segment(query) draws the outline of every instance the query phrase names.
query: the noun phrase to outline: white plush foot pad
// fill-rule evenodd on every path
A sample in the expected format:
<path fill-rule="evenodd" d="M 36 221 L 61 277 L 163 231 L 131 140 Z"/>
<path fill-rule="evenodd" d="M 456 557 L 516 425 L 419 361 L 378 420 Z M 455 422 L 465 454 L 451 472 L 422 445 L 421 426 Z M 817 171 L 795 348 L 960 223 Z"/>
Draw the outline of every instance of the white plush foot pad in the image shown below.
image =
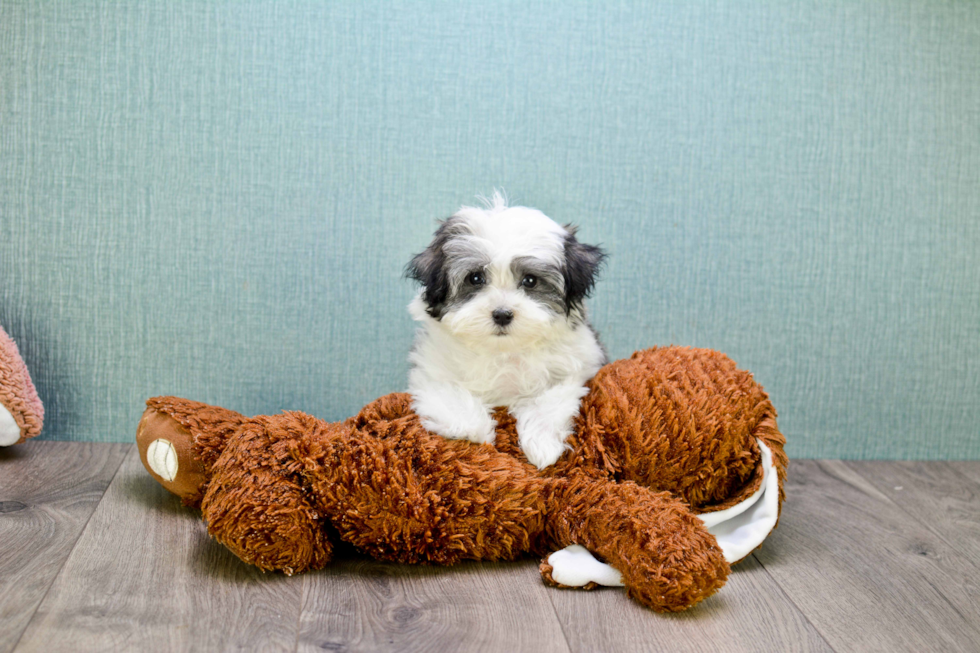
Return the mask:
<path fill-rule="evenodd" d="M 778 516 L 779 498 L 778 476 L 773 463 L 770 449 L 762 442 L 758 441 L 762 455 L 763 479 L 759 489 L 751 496 L 738 504 L 727 509 L 699 516 L 720 546 L 727 562 L 732 563 L 740 561 L 764 541 L 775 525 Z M 607 586 L 623 586 L 620 573 L 612 567 L 599 561 L 584 546 L 572 545 L 548 556 L 548 563 L 553 567 L 552 578 L 560 584 L 572 587 L 580 587 L 592 582 Z"/>
<path fill-rule="evenodd" d="M 178 459 L 176 451 L 173 445 L 170 441 L 161 438 L 151 442 L 146 452 L 147 463 L 155 473 L 166 481 L 171 481 L 176 477 L 178 469 Z"/>
<path fill-rule="evenodd" d="M 21 434 L 21 430 L 11 413 L 0 403 L 0 446 L 9 446 L 14 444 L 20 440 Z"/>
<path fill-rule="evenodd" d="M 552 567 L 552 579 L 562 585 L 573 587 L 581 587 L 591 582 L 606 586 L 622 586 L 621 576 L 619 572 L 609 565 L 599 561 L 586 549 L 579 545 L 571 545 L 548 556 L 548 562 Z"/>

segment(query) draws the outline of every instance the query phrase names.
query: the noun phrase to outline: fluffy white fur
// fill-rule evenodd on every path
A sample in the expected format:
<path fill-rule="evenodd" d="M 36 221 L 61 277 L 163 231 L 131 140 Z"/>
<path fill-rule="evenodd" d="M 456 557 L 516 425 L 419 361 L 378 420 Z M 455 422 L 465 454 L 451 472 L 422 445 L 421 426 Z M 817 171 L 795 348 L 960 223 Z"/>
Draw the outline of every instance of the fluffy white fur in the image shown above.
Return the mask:
<path fill-rule="evenodd" d="M 560 304 L 567 280 L 560 272 L 566 268 L 567 240 L 574 235 L 536 209 L 508 206 L 499 194 L 485 208 L 463 207 L 452 219 L 452 235 L 441 242 L 442 264 L 448 284 L 446 305 L 434 317 L 431 301 L 426 301 L 425 286 L 408 308 L 420 325 L 410 361 L 409 391 L 413 397 L 413 406 L 427 429 L 442 436 L 482 443 L 493 442 L 495 435 L 492 407 L 505 405 L 516 418 L 520 446 L 530 462 L 540 469 L 554 463 L 563 452 L 588 381 L 605 362 L 605 353 L 586 320 L 582 303 Z M 537 272 L 536 293 L 523 286 L 522 262 L 529 262 Z M 514 319 L 504 327 L 494 322 L 494 310 L 511 310 Z M 485 283 L 464 288 L 475 269 L 483 272 Z M 588 280 L 601 259 L 598 248 Z"/>

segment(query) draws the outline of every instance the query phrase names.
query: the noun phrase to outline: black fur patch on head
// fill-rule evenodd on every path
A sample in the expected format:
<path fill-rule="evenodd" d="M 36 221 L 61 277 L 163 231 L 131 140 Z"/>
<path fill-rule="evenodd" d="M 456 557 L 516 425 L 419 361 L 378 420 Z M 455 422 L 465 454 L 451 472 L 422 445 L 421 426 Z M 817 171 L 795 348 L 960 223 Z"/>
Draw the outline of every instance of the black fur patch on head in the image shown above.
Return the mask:
<path fill-rule="evenodd" d="M 570 225 L 564 226 L 568 234 L 565 239 L 564 250 L 565 262 L 562 270 L 565 282 L 565 301 L 568 312 L 581 307 L 583 301 L 592 291 L 600 268 L 607 256 L 600 247 L 581 243 L 575 238 L 576 228 Z"/>
<path fill-rule="evenodd" d="M 435 233 L 433 240 L 425 250 L 413 257 L 406 267 L 406 276 L 420 283 L 423 287 L 422 299 L 427 305 L 426 312 L 435 319 L 440 320 L 446 309 L 450 290 L 450 283 L 445 245 L 451 238 L 459 233 L 461 221 L 452 217 L 440 223 Z"/>
<path fill-rule="evenodd" d="M 565 281 L 564 271 L 550 263 L 531 258 L 518 256 L 511 261 L 510 269 L 515 279 L 519 285 L 526 274 L 533 274 L 536 278 L 536 285 L 532 288 L 521 288 L 527 295 L 554 313 L 568 315 L 569 311 L 564 291 Z"/>

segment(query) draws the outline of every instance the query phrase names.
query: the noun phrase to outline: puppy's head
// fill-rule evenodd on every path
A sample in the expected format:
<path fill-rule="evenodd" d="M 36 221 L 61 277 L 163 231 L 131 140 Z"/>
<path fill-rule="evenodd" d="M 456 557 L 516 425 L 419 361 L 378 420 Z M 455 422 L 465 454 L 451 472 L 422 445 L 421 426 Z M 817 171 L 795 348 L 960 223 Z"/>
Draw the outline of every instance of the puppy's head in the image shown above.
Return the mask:
<path fill-rule="evenodd" d="M 440 323 L 457 338 L 474 342 L 488 342 L 502 349 L 521 348 L 547 338 L 556 331 L 576 325 L 584 319 L 584 299 L 589 295 L 605 255 L 601 248 L 577 242 L 574 227 L 559 225 L 538 210 L 522 207 L 507 207 L 504 199 L 497 193 L 485 208 L 464 207 L 440 225 L 430 246 L 411 260 L 406 273 L 422 285 L 422 290 L 410 307 L 417 320 L 432 319 Z"/>

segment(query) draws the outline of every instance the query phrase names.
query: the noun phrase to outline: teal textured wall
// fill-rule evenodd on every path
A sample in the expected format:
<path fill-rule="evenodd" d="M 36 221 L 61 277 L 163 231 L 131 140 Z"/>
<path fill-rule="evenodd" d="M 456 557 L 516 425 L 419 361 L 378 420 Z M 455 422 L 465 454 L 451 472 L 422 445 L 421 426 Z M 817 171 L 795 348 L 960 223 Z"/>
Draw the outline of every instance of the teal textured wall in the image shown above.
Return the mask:
<path fill-rule="evenodd" d="M 0 321 L 19 342 L 48 410 L 45 438 L 130 441 L 147 395 L 177 394 L 253 413 L 298 409 L 339 420 L 382 393 L 403 388 L 413 327 L 404 308 L 415 290 L 401 275 L 405 262 L 425 245 L 437 219 L 496 187 L 562 221 L 579 223 L 583 240 L 604 243 L 612 257 L 591 304 L 593 321 L 616 358 L 655 343 L 720 348 L 755 373 L 776 402 L 793 457 L 977 458 L 980 445 L 980 3 L 869 0 L 641 3 L 527 2 L 18 2 L 0 1 Z"/>

